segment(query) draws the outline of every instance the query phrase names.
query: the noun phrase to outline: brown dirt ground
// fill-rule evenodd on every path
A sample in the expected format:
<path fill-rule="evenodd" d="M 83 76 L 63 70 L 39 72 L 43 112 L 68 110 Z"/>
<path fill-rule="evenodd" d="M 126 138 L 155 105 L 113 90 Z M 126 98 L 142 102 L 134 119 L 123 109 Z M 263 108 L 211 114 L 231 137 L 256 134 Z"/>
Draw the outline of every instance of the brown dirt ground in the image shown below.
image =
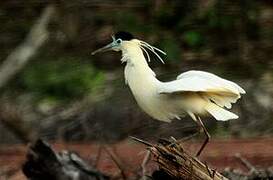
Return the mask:
<path fill-rule="evenodd" d="M 221 171 L 227 167 L 230 167 L 234 169 L 240 169 L 244 171 L 247 171 L 246 167 L 235 157 L 235 153 L 239 153 L 256 167 L 273 167 L 273 138 L 261 138 L 259 139 L 240 139 L 218 140 L 212 140 L 203 152 L 200 158 L 203 162 L 206 162 L 209 166 Z M 25 159 L 25 155 L 27 146 L 23 145 L 1 145 L 0 150 L 0 180 L 4 173 L 9 175 L 8 179 L 15 180 L 22 180 L 26 179 L 21 173 L 20 169 Z M 117 155 L 121 161 L 124 167 L 128 170 L 128 174 L 132 175 L 139 170 L 142 160 L 145 154 L 145 146 L 131 140 L 127 140 L 118 143 L 109 145 Z M 90 163 L 94 162 L 98 154 L 98 149 L 99 145 L 95 143 L 89 144 L 90 143 L 80 144 L 55 143 L 51 146 L 57 151 L 63 150 L 65 149 L 77 152 L 82 157 L 90 161 Z M 109 175 L 117 174 L 118 170 L 115 164 L 105 152 L 102 152 L 100 158 L 98 165 L 98 169 Z M 184 142 L 183 147 L 190 153 L 195 154 L 201 143 L 195 142 Z M 148 166 L 151 168 L 155 168 L 155 164 Z"/>

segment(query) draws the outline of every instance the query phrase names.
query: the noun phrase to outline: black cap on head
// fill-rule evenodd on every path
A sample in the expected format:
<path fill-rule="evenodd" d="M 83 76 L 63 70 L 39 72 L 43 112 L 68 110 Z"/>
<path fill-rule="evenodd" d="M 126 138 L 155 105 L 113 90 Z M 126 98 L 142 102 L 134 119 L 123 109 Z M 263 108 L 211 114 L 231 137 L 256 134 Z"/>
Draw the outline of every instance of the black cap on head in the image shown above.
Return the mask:
<path fill-rule="evenodd" d="M 116 38 L 114 39 L 119 39 L 120 37 L 120 39 L 129 41 L 133 39 L 134 39 L 134 37 L 131 33 L 123 31 L 118 31 L 120 32 L 115 33 L 114 37 Z"/>

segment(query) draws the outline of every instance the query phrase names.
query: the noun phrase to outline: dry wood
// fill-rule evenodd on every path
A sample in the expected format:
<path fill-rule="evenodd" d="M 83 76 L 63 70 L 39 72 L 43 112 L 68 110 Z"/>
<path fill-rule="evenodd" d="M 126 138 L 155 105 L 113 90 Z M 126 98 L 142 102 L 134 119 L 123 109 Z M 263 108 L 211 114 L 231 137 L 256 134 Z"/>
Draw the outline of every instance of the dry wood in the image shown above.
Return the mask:
<path fill-rule="evenodd" d="M 158 164 L 161 170 L 165 171 L 168 174 L 174 179 L 179 179 L 208 180 L 226 180 L 227 178 L 222 175 L 215 170 L 210 168 L 195 157 L 193 157 L 186 152 L 180 143 L 177 143 L 175 139 L 174 142 L 163 141 L 156 145 L 152 145 L 142 140 L 135 138 L 133 139 L 142 143 L 145 142 L 145 144 L 150 146 L 149 148 L 151 152 L 155 158 L 154 159 Z"/>
<path fill-rule="evenodd" d="M 29 147 L 26 157 L 26 161 L 22 167 L 22 171 L 28 180 L 71 180 L 109 180 L 110 178 L 85 162 L 79 155 L 75 153 L 70 151 L 64 150 L 60 152 L 56 152 L 44 141 L 39 139 Z"/>
<path fill-rule="evenodd" d="M 0 67 L 0 90 L 2 90 L 15 75 L 21 71 L 38 51 L 40 47 L 44 44 L 49 37 L 49 32 L 47 29 L 48 25 L 56 11 L 54 5 L 48 5 L 43 11 L 40 16 L 32 27 L 29 33 L 24 41 L 14 49 L 2 63 Z M 0 121 L 20 139 L 24 142 L 28 142 L 32 140 L 34 136 L 33 131 L 28 127 L 24 123 L 21 116 L 15 111 L 11 108 L 7 108 L 2 104 L 0 110 Z M 11 114 L 15 112 L 15 115 Z"/>
<path fill-rule="evenodd" d="M 235 157 L 239 159 L 242 164 L 248 168 L 251 173 L 259 173 L 257 169 L 246 159 L 241 156 L 242 155 L 238 153 L 238 154 L 235 155 Z"/>
<path fill-rule="evenodd" d="M 47 27 L 55 12 L 55 7 L 52 5 L 48 5 L 43 11 L 41 15 L 31 29 L 25 40 L 9 54 L 9 55 L 3 62 L 0 68 L 0 89 L 4 88 L 5 86 L 9 81 L 11 79 L 18 73 L 22 70 L 31 58 L 37 53 L 39 49 L 46 41 L 49 37 L 49 33 L 47 29 Z"/>

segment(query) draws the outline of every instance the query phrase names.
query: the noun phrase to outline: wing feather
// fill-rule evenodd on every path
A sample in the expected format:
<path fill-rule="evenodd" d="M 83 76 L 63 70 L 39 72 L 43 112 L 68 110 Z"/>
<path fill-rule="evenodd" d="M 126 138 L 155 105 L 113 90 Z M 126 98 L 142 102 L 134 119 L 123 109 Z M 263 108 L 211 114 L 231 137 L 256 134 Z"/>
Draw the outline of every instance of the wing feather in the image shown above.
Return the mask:
<path fill-rule="evenodd" d="M 224 79 L 213 74 L 207 72 L 199 71 L 189 71 L 179 75 L 176 80 L 169 82 L 163 83 L 158 90 L 158 93 L 163 94 L 183 93 L 190 92 L 195 92 L 201 95 L 203 98 L 213 102 L 219 106 L 224 107 L 230 109 L 232 105 L 231 104 L 236 102 L 241 96 L 240 94 L 245 94 L 245 90 L 235 83 Z"/>
<path fill-rule="evenodd" d="M 158 91 L 158 93 L 174 93 L 186 91 L 201 92 L 212 92 L 218 93 L 220 92 L 229 94 L 228 93 L 240 95 L 241 94 L 245 94 L 245 91 L 240 86 L 233 82 L 226 80 L 215 75 L 207 72 L 201 71 L 189 71 L 179 75 L 176 80 L 164 83 L 162 85 Z"/>
<path fill-rule="evenodd" d="M 233 90 L 234 92 L 238 92 L 242 94 L 244 94 L 246 93 L 245 90 L 235 83 L 231 81 L 224 79 L 218 76 L 208 72 L 192 70 L 193 71 L 188 71 L 177 76 L 177 80 L 185 78 L 190 78 L 194 77 L 199 79 L 208 80 L 211 82 L 210 85 L 217 83 L 219 85 L 230 90 Z"/>

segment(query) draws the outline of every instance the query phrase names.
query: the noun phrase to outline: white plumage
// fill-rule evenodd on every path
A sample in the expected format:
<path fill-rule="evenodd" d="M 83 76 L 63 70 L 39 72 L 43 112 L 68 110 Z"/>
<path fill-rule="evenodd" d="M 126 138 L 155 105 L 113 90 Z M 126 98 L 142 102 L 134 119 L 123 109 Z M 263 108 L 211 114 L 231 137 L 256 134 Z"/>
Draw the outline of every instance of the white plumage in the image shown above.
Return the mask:
<path fill-rule="evenodd" d="M 245 91 L 237 84 L 219 77 L 211 73 L 200 71 L 194 71 L 194 70 L 182 73 L 175 80 L 168 82 L 162 82 L 157 79 L 155 73 L 150 69 L 143 53 L 146 53 L 149 63 L 150 59 L 147 49 L 154 54 L 164 63 L 160 56 L 155 52 L 157 51 L 163 54 L 166 54 L 159 49 L 154 47 L 143 41 L 131 38 L 133 36 L 128 33 L 122 32 L 117 35 L 121 38 L 113 37 L 113 42 L 106 46 L 93 52 L 94 55 L 97 52 L 109 50 L 122 51 L 122 57 L 121 61 L 126 63 L 124 74 L 126 83 L 128 84 L 139 106 L 148 114 L 155 119 L 162 121 L 169 122 L 173 119 L 179 119 L 187 114 L 203 128 L 207 136 L 207 139 L 197 154 L 198 157 L 208 141 L 209 135 L 200 118 L 203 115 L 212 115 L 216 120 L 223 121 L 234 119 L 238 119 L 237 115 L 227 110 L 231 108 L 232 104 L 236 102 L 241 96 L 240 94 L 245 94 Z M 124 35 L 125 40 L 120 37 Z"/>
<path fill-rule="evenodd" d="M 175 118 L 180 119 L 181 116 L 188 114 L 195 120 L 197 120 L 195 116 L 211 114 L 216 120 L 226 121 L 226 120 L 239 118 L 238 116 L 225 109 L 226 108 L 230 109 L 232 103 L 234 103 L 241 97 L 240 94 L 244 94 L 245 92 L 241 87 L 234 83 L 207 72 L 199 71 L 189 71 L 179 75 L 176 80 L 168 82 L 162 82 L 155 78 L 155 74 L 149 67 L 141 49 L 141 44 L 139 40 L 132 40 L 130 41 L 124 41 L 121 49 L 122 51 L 122 61 L 127 63 L 125 69 L 125 78 L 140 107 L 147 113 L 155 119 L 168 122 Z"/>

